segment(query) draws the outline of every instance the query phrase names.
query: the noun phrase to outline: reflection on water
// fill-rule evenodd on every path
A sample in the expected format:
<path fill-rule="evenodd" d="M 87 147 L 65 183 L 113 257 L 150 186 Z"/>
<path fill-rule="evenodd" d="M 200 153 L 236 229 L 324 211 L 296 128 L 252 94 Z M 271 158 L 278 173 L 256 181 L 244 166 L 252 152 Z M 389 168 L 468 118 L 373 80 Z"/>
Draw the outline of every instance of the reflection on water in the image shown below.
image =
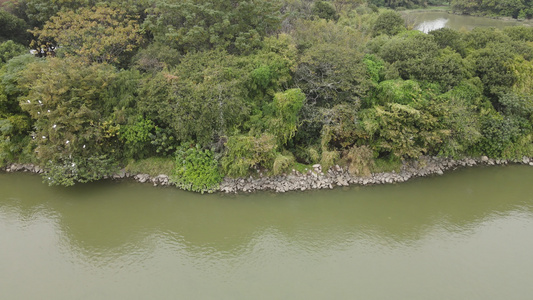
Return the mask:
<path fill-rule="evenodd" d="M 533 245 L 533 167 L 511 166 L 498 168 L 467 169 L 440 177 L 419 179 L 404 184 L 283 194 L 261 193 L 249 195 L 199 195 L 168 188 L 159 188 L 128 182 L 103 182 L 66 189 L 48 187 L 40 183 L 40 177 L 22 174 L 0 174 L 0 262 L 0 290 L 7 293 L 9 299 L 90 299 L 145 298 L 168 299 L 320 299 L 329 298 L 352 299 L 502 299 L 522 299 L 533 292 L 529 279 L 533 277 L 533 262 L 529 258 Z"/>
<path fill-rule="evenodd" d="M 415 29 L 427 33 L 430 31 L 439 29 L 445 27 L 457 30 L 471 30 L 477 27 L 493 27 L 502 28 L 508 26 L 516 26 L 521 25 L 528 26 L 532 25 L 531 21 L 505 20 L 471 16 L 450 14 L 443 11 L 423 11 L 421 12 L 413 11 L 405 13 L 405 17 L 409 22 L 413 22 Z"/>
<path fill-rule="evenodd" d="M 419 24 L 415 27 L 415 30 L 418 30 L 427 33 L 431 31 L 439 29 L 444 28 L 449 19 L 439 18 L 431 21 L 424 21 Z"/>

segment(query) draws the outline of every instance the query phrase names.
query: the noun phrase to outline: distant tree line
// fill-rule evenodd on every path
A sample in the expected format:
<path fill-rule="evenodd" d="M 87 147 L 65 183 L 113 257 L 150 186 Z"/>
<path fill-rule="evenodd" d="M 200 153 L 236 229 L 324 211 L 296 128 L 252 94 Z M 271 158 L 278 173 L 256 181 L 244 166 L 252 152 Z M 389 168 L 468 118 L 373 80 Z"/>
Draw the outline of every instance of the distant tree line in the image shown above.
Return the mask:
<path fill-rule="evenodd" d="M 494 16 L 503 16 L 521 19 L 531 19 L 533 16 L 533 1 L 529 0 L 497 0 L 499 1 L 491 0 L 452 0 L 451 2 L 452 10 L 459 13 L 471 15 Z"/>

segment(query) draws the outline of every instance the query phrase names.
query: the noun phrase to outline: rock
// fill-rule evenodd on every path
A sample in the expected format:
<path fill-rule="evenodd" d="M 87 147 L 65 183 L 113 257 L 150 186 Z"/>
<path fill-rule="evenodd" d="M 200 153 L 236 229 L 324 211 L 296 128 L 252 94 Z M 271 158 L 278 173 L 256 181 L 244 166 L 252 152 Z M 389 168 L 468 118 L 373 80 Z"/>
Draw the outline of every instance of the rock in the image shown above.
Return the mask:
<path fill-rule="evenodd" d="M 134 176 L 135 180 L 136 180 L 141 183 L 144 183 L 150 180 L 150 176 L 147 174 L 138 174 Z"/>
<path fill-rule="evenodd" d="M 530 159 L 528 157 L 524 156 L 522 159 L 522 163 L 525 164 L 529 164 L 530 163 Z"/>
<path fill-rule="evenodd" d="M 490 159 L 486 156 L 482 156 L 481 159 L 482 162 L 486 162 Z"/>

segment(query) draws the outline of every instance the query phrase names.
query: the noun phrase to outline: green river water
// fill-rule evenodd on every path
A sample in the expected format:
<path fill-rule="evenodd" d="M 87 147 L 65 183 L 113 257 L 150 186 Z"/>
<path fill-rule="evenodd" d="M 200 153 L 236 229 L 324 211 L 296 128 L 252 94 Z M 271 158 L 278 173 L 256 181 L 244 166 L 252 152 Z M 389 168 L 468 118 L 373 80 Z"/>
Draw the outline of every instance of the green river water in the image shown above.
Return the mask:
<path fill-rule="evenodd" d="M 108 181 L 65 188 L 52 188 L 42 184 L 39 175 L 0 173 L 0 283 L 1 299 L 416 299 L 532 299 L 533 288 L 533 168 L 525 166 L 465 168 L 436 177 L 416 179 L 400 184 L 278 194 L 264 192 L 244 195 L 202 195 L 127 181 L 117 182 Z"/>
<path fill-rule="evenodd" d="M 533 168 L 524 166 L 463 169 L 437 177 L 416 179 L 402 184 L 280 194 L 258 193 L 247 195 L 201 195 L 131 182 L 102 182 L 66 188 L 52 188 L 42 184 L 39 175 L 0 173 L 0 299 L 388 299 L 481 299 L 527 300 L 533 296 Z M 451 15 L 441 12 L 416 13 L 416 24 L 424 31 L 445 27 L 470 29 L 475 26 L 507 26 L 521 23 Z"/>
<path fill-rule="evenodd" d="M 413 23 L 415 29 L 428 33 L 427 32 L 445 27 L 458 30 L 471 30 L 476 27 L 493 27 L 502 28 L 508 26 L 532 26 L 533 24 L 531 20 L 527 21 L 507 20 L 461 15 L 450 14 L 445 11 L 412 11 L 404 13 L 404 17 L 408 23 Z"/>

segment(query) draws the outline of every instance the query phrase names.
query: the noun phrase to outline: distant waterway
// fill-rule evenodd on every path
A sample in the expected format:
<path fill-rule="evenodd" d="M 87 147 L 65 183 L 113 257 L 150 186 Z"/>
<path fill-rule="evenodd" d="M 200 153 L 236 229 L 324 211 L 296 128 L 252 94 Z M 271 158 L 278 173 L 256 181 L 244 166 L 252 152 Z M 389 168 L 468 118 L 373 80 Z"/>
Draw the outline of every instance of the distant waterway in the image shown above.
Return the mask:
<path fill-rule="evenodd" d="M 427 33 L 430 31 L 446 27 L 449 28 L 459 30 L 471 30 L 477 27 L 493 27 L 502 28 L 508 26 L 513 26 L 522 25 L 531 26 L 531 22 L 529 21 L 508 20 L 502 19 L 495 19 L 463 15 L 451 14 L 445 11 L 410 11 L 404 15 L 408 22 L 414 25 L 414 29 Z"/>
<path fill-rule="evenodd" d="M 47 187 L 37 175 L 0 173 L 0 289 L 3 299 L 411 299 L 470 299 L 496 299 L 517 300 L 530 299 L 533 294 L 533 168 L 528 166 L 463 168 L 440 176 L 414 179 L 407 183 L 279 194 L 265 192 L 241 195 L 214 194 L 203 195 L 128 181 L 107 181 L 64 188 Z"/>

